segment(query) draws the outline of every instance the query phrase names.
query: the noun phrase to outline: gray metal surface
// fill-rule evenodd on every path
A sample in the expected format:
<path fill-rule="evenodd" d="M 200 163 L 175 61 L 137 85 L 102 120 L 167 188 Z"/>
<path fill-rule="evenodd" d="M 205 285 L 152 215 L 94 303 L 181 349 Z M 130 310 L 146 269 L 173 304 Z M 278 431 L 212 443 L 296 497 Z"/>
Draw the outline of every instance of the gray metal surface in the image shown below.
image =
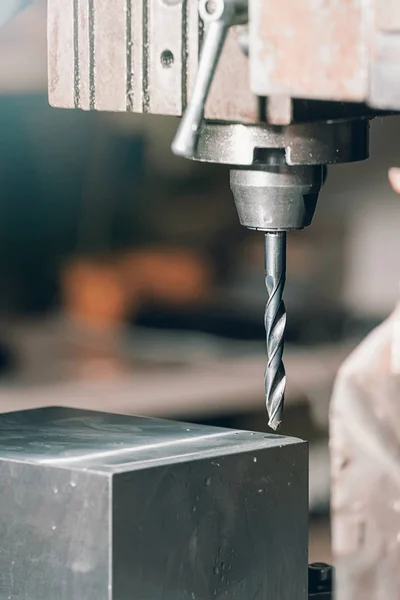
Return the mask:
<path fill-rule="evenodd" d="M 64 409 L 44 409 L 0 416 L 0 598 L 18 600 L 118 600 L 170 598 L 176 600 L 208 600 L 212 598 L 260 598 L 304 600 L 307 594 L 307 444 L 290 438 L 162 421 Z"/>
<path fill-rule="evenodd" d="M 279 149 L 284 150 L 286 163 L 290 165 L 310 165 L 333 164 L 363 160 L 368 157 L 369 139 L 368 141 L 369 123 L 365 120 L 346 121 L 333 123 L 294 124 L 286 127 L 244 125 L 240 124 L 221 124 L 204 122 L 200 132 L 196 151 L 191 158 L 205 162 L 215 162 L 233 165 L 252 165 L 256 162 L 258 149 Z"/>
<path fill-rule="evenodd" d="M 268 361 L 265 373 L 265 388 L 266 404 L 269 417 L 269 426 L 276 430 L 281 425 L 286 383 L 286 375 L 283 360 L 284 338 L 286 323 L 286 311 L 283 299 L 283 294 L 286 277 L 286 232 L 270 233 L 265 234 L 265 256 L 266 260 L 265 269 L 265 281 L 268 294 L 268 300 L 266 306 L 264 319 L 265 325 Z"/>
<path fill-rule="evenodd" d="M 286 165 L 274 166 L 266 166 L 260 165 L 259 170 L 251 170 L 243 169 L 230 171 L 230 184 L 241 224 L 249 228 L 265 231 L 301 229 L 310 225 L 315 211 L 318 195 L 322 185 L 323 171 L 321 166 L 297 166 L 291 167 Z"/>

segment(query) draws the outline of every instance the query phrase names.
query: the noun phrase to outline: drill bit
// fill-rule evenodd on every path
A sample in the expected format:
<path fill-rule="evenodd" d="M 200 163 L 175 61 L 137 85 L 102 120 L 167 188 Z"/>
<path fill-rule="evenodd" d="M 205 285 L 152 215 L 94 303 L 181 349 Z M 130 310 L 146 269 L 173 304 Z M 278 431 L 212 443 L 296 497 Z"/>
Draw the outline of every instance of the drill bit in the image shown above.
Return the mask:
<path fill-rule="evenodd" d="M 265 373 L 265 385 L 266 403 L 269 419 L 269 426 L 275 430 L 279 427 L 282 415 L 286 382 L 286 376 L 282 358 L 284 346 L 284 335 L 286 323 L 286 309 L 282 298 L 286 276 L 286 232 L 266 232 L 265 237 L 265 282 L 268 293 L 268 299 L 265 311 L 265 324 L 268 361 Z"/>

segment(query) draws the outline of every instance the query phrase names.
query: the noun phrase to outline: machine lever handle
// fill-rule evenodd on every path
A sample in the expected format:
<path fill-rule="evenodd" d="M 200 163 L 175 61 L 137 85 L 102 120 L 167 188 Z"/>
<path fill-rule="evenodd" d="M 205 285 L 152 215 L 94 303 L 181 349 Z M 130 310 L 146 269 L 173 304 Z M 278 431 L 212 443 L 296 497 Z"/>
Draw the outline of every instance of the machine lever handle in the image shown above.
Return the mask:
<path fill-rule="evenodd" d="M 229 28 L 234 25 L 246 24 L 248 17 L 246 0 L 199 0 L 199 14 L 204 23 L 208 26 L 200 57 L 199 65 L 192 95 L 183 116 L 172 144 L 172 151 L 177 155 L 191 159 L 195 153 L 204 115 L 204 108 L 215 72 Z"/>

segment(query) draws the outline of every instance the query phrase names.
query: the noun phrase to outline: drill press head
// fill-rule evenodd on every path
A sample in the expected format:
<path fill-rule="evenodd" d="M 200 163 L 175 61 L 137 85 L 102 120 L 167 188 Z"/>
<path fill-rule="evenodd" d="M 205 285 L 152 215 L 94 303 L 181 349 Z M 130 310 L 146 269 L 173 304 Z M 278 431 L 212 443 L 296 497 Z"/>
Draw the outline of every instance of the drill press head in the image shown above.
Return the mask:
<path fill-rule="evenodd" d="M 266 124 L 252 125 L 203 122 L 197 133 L 196 145 L 187 157 L 197 161 L 225 164 L 231 167 L 230 183 L 241 224 L 251 229 L 266 231 L 287 231 L 301 229 L 311 224 L 319 194 L 326 176 L 326 165 L 363 160 L 368 157 L 368 136 L 369 124 L 365 118 L 345 121 L 302 123 L 279 126 Z"/>

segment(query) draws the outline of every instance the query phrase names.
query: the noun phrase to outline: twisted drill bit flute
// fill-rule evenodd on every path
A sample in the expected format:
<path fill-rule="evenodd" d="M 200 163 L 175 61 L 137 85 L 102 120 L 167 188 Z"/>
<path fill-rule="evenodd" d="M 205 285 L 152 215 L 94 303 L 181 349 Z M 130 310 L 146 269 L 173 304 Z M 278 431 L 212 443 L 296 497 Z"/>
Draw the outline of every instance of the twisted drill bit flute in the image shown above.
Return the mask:
<path fill-rule="evenodd" d="M 282 298 L 286 275 L 286 232 L 267 232 L 265 236 L 265 281 L 268 293 L 268 299 L 265 311 L 265 324 L 268 361 L 265 373 L 265 383 L 266 405 L 269 417 L 269 426 L 275 430 L 280 426 L 284 402 L 284 395 L 286 384 L 286 375 L 282 358 L 284 346 L 284 335 L 286 323 L 286 309 Z"/>

